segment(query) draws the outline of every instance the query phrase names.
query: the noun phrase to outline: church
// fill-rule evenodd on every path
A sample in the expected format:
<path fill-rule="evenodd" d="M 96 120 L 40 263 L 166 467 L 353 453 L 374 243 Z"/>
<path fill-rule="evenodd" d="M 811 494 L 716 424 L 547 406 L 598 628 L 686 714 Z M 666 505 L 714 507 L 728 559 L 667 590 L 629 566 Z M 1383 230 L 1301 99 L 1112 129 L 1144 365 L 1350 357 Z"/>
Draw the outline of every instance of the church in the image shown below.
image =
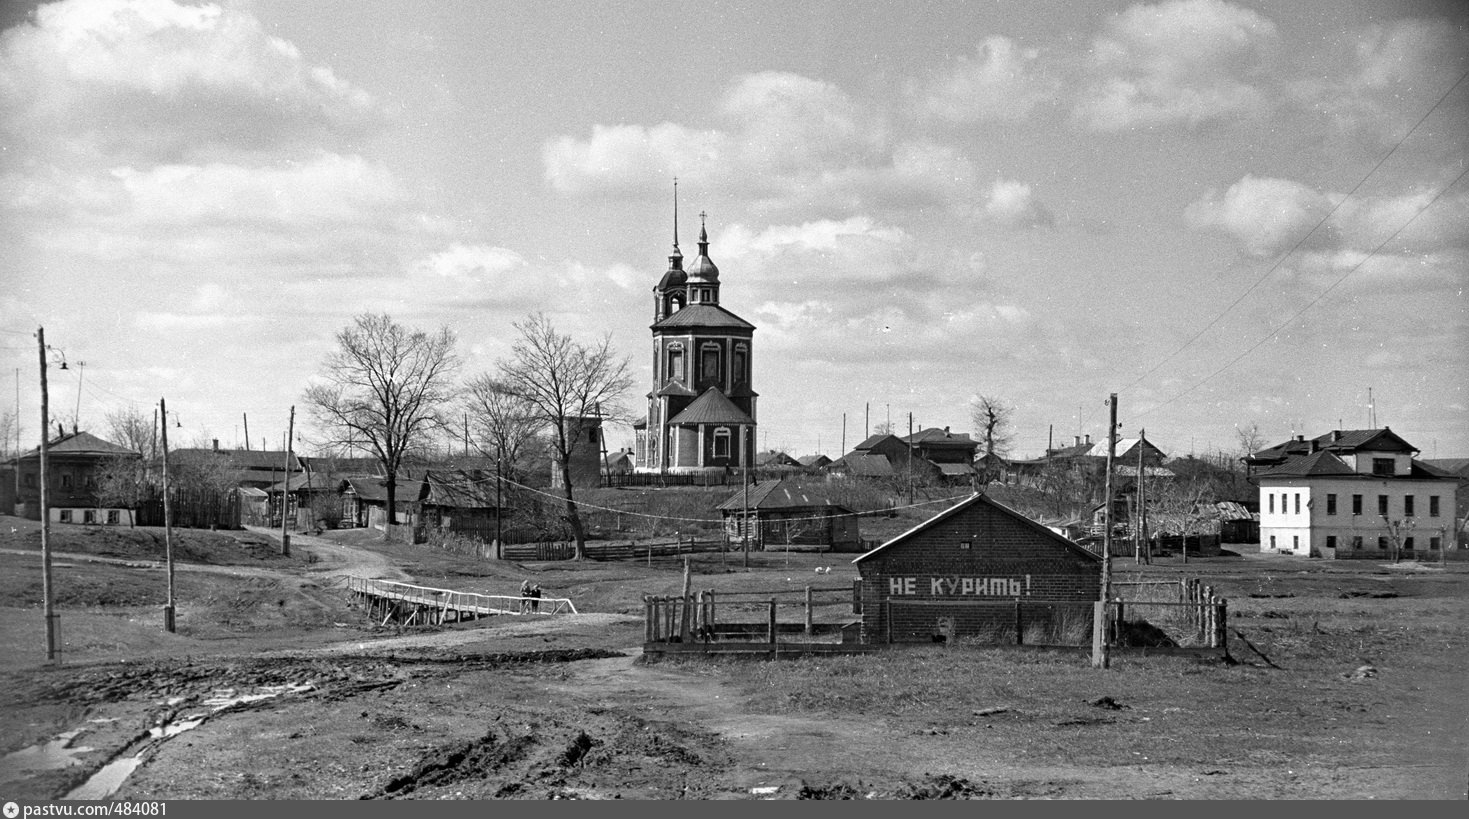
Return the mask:
<path fill-rule="evenodd" d="M 756 434 L 756 394 L 751 386 L 753 325 L 721 306 L 719 270 L 709 256 L 709 242 L 702 212 L 697 257 L 686 270 L 678 242 L 677 200 L 674 196 L 674 242 L 668 269 L 654 288 L 653 337 L 653 382 L 646 419 L 635 424 L 635 467 L 638 472 L 679 474 L 754 466 Z"/>

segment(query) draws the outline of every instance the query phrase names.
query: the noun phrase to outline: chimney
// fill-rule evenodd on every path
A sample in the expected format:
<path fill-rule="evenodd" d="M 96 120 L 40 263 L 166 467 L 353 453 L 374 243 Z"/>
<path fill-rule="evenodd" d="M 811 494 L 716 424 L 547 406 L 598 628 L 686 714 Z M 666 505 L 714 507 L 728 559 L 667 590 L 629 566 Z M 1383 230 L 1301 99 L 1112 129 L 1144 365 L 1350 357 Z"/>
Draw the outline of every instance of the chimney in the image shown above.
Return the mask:
<path fill-rule="evenodd" d="M 947 436 L 950 432 L 950 427 L 946 425 L 944 428 L 945 435 L 946 434 Z"/>
<path fill-rule="evenodd" d="M 1080 436 L 1074 436 L 1074 446 L 1081 446 L 1081 440 Z"/>
<path fill-rule="evenodd" d="M 212 439 L 212 443 L 213 451 L 218 452 L 219 450 L 219 439 Z"/>
<path fill-rule="evenodd" d="M 1314 453 L 1318 452 L 1320 448 L 1319 441 L 1313 439 L 1310 443 L 1310 452 Z"/>
<path fill-rule="evenodd" d="M 74 421 L 73 430 L 73 434 L 79 434 L 79 427 L 76 421 Z"/>
<path fill-rule="evenodd" d="M 1333 430 L 1331 435 L 1331 439 L 1333 443 L 1340 441 L 1341 437 L 1341 430 Z"/>
<path fill-rule="evenodd" d="M 1085 443 L 1089 445 L 1090 444 L 1092 443 L 1089 435 L 1088 433 L 1085 437 Z"/>
<path fill-rule="evenodd" d="M 58 437 L 64 437 L 66 434 L 64 428 L 64 424 L 58 421 Z"/>

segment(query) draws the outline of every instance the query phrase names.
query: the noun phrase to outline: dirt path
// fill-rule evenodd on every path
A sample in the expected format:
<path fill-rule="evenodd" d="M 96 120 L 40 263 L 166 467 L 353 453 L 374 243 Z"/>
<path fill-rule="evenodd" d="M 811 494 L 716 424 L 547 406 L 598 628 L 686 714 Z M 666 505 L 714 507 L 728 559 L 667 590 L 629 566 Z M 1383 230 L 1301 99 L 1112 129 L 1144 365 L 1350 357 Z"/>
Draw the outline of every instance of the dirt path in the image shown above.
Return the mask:
<path fill-rule="evenodd" d="M 299 548 L 314 556 L 317 560 L 307 571 L 327 578 L 354 576 L 368 578 L 406 581 L 412 578 L 385 556 L 349 545 L 310 535 L 291 534 L 291 548 Z M 247 530 L 263 537 L 279 539 L 279 533 L 265 528 L 246 526 Z"/>

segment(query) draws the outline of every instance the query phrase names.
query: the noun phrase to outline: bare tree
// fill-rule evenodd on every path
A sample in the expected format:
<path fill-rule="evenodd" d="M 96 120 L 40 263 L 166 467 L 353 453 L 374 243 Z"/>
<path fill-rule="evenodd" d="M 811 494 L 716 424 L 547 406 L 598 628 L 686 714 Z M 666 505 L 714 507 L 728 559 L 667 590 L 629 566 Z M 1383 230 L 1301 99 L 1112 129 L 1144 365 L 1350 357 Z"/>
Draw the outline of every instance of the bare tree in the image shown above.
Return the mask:
<path fill-rule="evenodd" d="M 980 395 L 972 399 L 970 406 L 972 422 L 977 432 L 985 460 L 985 473 L 982 477 L 987 482 L 994 477 L 993 456 L 1003 456 L 1008 454 L 1014 437 L 1012 427 L 1014 407 L 996 396 Z"/>
<path fill-rule="evenodd" d="M 154 419 L 133 406 L 122 409 L 106 413 L 105 417 L 110 441 L 147 457 L 151 457 L 155 444 L 156 436 Z"/>
<path fill-rule="evenodd" d="M 883 421 L 873 426 L 872 434 L 877 435 L 887 435 L 894 434 L 894 424 L 890 421 Z"/>
<path fill-rule="evenodd" d="M 388 524 L 396 525 L 396 477 L 405 455 L 416 446 L 427 446 L 434 432 L 448 425 L 441 412 L 454 397 L 453 375 L 460 362 L 455 352 L 456 335 L 445 326 L 433 333 L 402 327 L 385 314 L 364 313 L 355 317 L 352 324 L 337 333 L 338 348 L 324 360 L 318 383 L 308 388 L 302 397 L 326 438 L 321 444 L 327 448 L 349 445 L 366 448 L 383 464 L 386 480 Z"/>
<path fill-rule="evenodd" d="M 477 441 L 476 445 L 482 454 L 499 459 L 497 463 L 504 463 L 512 474 L 520 475 L 523 460 L 537 443 L 537 435 L 546 428 L 546 421 L 531 402 L 513 390 L 505 383 L 487 373 L 478 376 L 468 382 L 464 399 L 465 411 L 470 419 Z"/>
<path fill-rule="evenodd" d="M 0 453 L 9 453 L 12 445 L 16 447 L 13 454 L 17 455 L 21 454 L 22 448 L 19 442 L 21 432 L 20 421 L 14 410 L 6 409 L 0 409 Z"/>
<path fill-rule="evenodd" d="M 598 415 L 606 417 L 619 414 L 618 399 L 632 384 L 628 358 L 618 358 L 611 347 L 610 336 L 606 336 L 597 344 L 585 345 L 557 332 L 545 314 L 537 313 L 514 325 L 521 335 L 512 348 L 512 358 L 499 362 L 500 382 L 506 390 L 533 408 L 538 421 L 550 428 L 551 451 L 561 478 L 566 518 L 574 539 L 576 560 L 585 558 L 585 530 L 576 506 L 571 470 L 572 459 L 579 447 L 588 445 L 580 432 L 580 419 Z"/>
<path fill-rule="evenodd" d="M 1235 426 L 1235 434 L 1239 449 L 1238 454 L 1241 459 L 1252 455 L 1264 449 L 1266 439 L 1257 422 L 1251 422 L 1248 427 Z"/>

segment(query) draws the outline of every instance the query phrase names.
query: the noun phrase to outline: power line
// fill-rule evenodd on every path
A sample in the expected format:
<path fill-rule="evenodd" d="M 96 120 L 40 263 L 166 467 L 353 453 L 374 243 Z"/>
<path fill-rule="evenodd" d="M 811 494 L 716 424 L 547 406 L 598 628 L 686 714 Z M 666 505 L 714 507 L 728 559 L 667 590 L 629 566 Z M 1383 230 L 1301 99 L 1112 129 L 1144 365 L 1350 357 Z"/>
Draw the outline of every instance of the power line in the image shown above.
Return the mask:
<path fill-rule="evenodd" d="M 1345 204 L 1397 151 L 1464 81 L 1469 75 L 1469 71 L 1465 71 L 1404 134 L 1332 208 L 1296 242 L 1283 254 L 1277 258 L 1265 272 L 1233 301 L 1195 333 L 1165 357 L 1120 390 L 1125 392 L 1138 385 L 1145 379 L 1190 346 L 1212 328 L 1254 291 L 1267 279 Z M 1214 376 L 1257 348 L 1257 344 L 1219 370 Z M 1160 407 L 1170 403 L 1203 383 L 1203 381 L 1186 391 L 1153 408 Z M 1096 415 L 1095 408 L 1087 417 L 1086 422 L 1090 422 Z M 1389 241 L 1398 234 L 1394 233 Z M 1444 190 L 1455 184 L 1451 183 Z M 1411 223 L 1411 219 L 1403 227 Z M 1434 201 L 1439 197 L 1435 196 Z"/>
<path fill-rule="evenodd" d="M 1191 392 L 1231 367 L 1274 337 L 1312 307 L 1323 299 L 1350 276 L 1377 255 L 1379 251 L 1394 239 L 1423 213 L 1469 173 L 1468 167 L 1445 186 L 1396 230 L 1378 245 L 1365 257 L 1304 306 L 1242 353 L 1211 374 L 1175 396 L 1140 413 L 1136 417 L 1144 417 L 1153 411 L 1168 405 Z"/>
<path fill-rule="evenodd" d="M 1121 390 L 1125 392 L 1135 386 L 1191 345 L 1214 326 L 1264 282 L 1346 203 L 1394 154 L 1439 107 L 1469 75 L 1467 70 L 1397 142 L 1329 211 L 1288 250 L 1283 254 L 1252 284 L 1232 302 L 1175 350 Z"/>

